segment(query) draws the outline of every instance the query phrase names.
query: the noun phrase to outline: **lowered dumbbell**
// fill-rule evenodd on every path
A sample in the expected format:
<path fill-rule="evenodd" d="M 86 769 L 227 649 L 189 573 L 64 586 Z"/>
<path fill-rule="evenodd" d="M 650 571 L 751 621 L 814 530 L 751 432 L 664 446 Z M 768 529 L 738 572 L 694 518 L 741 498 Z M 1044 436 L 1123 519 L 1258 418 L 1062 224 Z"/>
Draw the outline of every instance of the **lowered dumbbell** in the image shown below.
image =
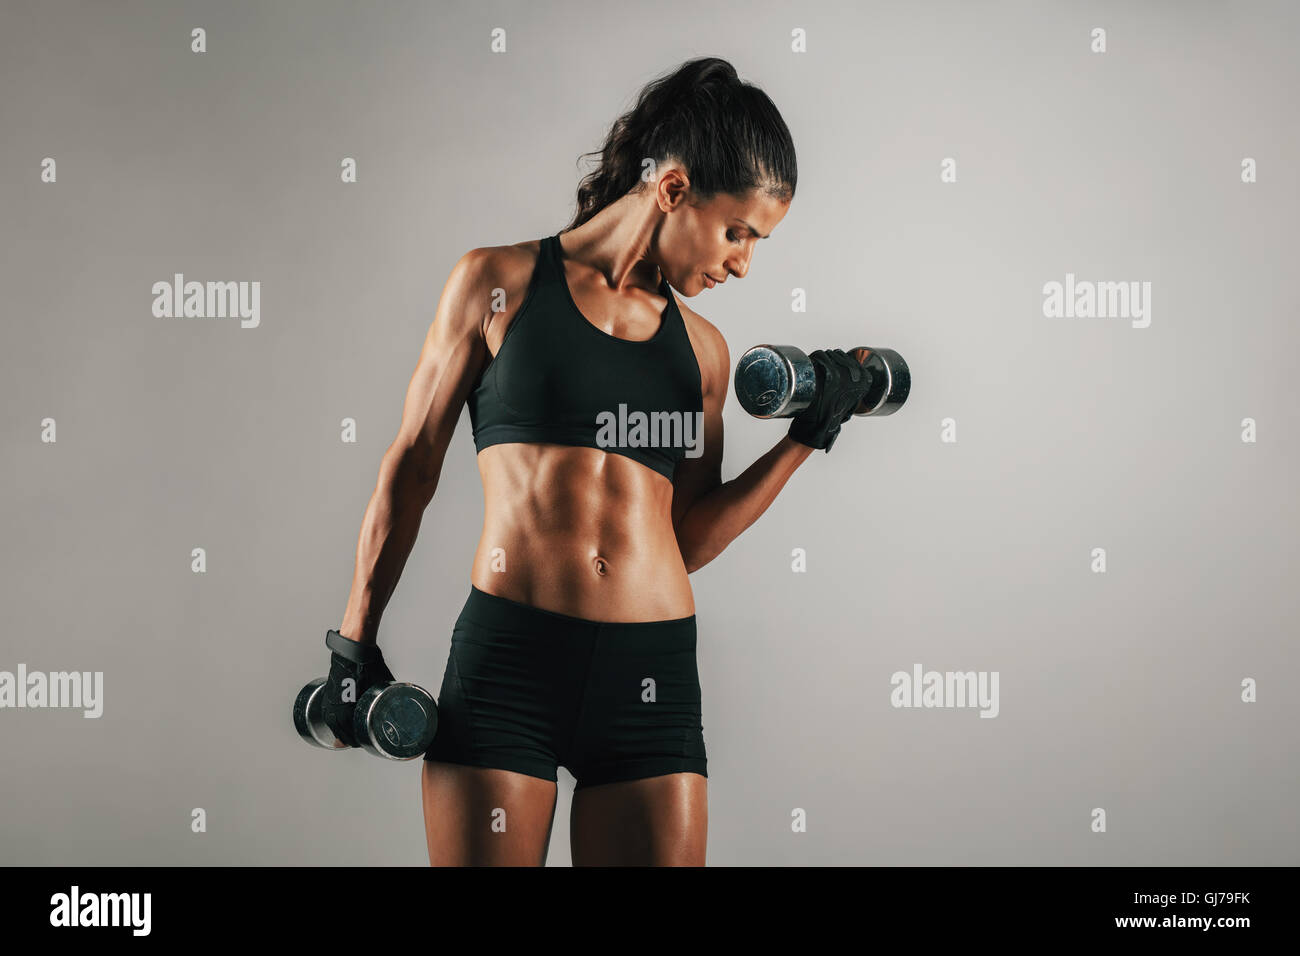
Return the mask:
<path fill-rule="evenodd" d="M 424 753 L 432 742 L 437 730 L 437 712 L 435 700 L 424 688 L 410 682 L 381 681 L 369 687 L 360 695 L 353 713 L 353 733 L 360 746 L 372 754 L 394 760 L 409 760 Z M 324 720 L 324 689 L 328 678 L 318 678 L 305 685 L 296 697 L 293 708 L 293 722 L 300 736 L 309 743 L 328 750 L 351 749 L 348 744 L 338 739 Z M 330 632 L 326 643 L 333 648 L 344 647 L 341 636 L 334 644 L 330 640 L 338 632 Z"/>
<path fill-rule="evenodd" d="M 742 407 L 752 416 L 760 418 L 786 418 L 795 416 L 813 403 L 817 393 L 816 367 L 808 355 L 796 347 L 785 345 L 758 345 L 747 350 L 737 363 L 734 379 L 735 392 Z M 860 416 L 891 415 L 906 402 L 910 389 L 910 370 L 898 351 L 883 348 L 857 347 L 846 352 L 860 362 L 870 377 L 870 386 L 853 414 Z"/>

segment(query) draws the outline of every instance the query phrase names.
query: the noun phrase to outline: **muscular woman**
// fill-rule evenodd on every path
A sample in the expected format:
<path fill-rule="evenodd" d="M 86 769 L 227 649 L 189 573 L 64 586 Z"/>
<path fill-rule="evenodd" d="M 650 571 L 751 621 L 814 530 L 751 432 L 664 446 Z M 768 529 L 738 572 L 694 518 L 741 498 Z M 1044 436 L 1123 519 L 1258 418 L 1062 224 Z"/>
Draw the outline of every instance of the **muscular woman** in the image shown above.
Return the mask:
<path fill-rule="evenodd" d="M 790 132 L 770 99 L 719 58 L 701 58 L 646 86 L 633 109 L 614 123 L 594 171 L 580 184 L 576 216 L 559 234 L 511 245 L 472 249 L 459 260 L 446 283 L 407 394 L 399 434 L 386 452 L 361 528 L 351 592 L 339 633 L 353 642 L 374 645 L 381 615 L 411 550 L 463 406 L 468 404 L 486 505 L 468 598 L 456 622 L 440 693 L 438 732 L 423 761 L 422 792 L 429 857 L 432 865 L 542 865 L 545 861 L 555 807 L 559 764 L 575 775 L 570 841 L 574 865 L 704 865 L 707 827 L 707 771 L 696 657 L 695 607 L 688 575 L 713 559 L 764 512 L 812 449 L 828 447 L 860 394 L 825 395 L 791 423 L 789 433 L 734 480 L 722 482 L 723 405 L 730 381 L 730 353 L 719 330 L 679 300 L 748 273 L 757 242 L 769 237 L 789 209 L 797 179 Z M 336 653 L 332 673 L 348 667 Z"/>

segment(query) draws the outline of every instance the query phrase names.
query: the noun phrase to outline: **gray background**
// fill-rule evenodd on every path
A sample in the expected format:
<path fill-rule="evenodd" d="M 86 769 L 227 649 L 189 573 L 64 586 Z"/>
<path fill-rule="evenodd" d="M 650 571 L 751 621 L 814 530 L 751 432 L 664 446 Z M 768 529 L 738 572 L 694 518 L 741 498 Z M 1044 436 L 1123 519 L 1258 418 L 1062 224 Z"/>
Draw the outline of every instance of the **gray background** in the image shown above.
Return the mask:
<path fill-rule="evenodd" d="M 569 221 L 580 166 L 644 83 L 695 55 L 721 54 L 772 96 L 793 131 L 801 172 L 796 201 L 772 239 L 759 244 L 748 279 L 689 301 L 725 333 L 734 360 L 752 343 L 896 347 L 912 365 L 915 393 L 896 417 L 850 422 L 831 455 L 813 454 L 761 520 L 694 578 L 710 782 L 709 864 L 1298 864 L 1297 669 L 1296 161 L 1297 13 L 1291 3 L 313 3 L 5 2 L 0 7 L 0 279 L 4 288 L 0 428 L 5 490 L 0 506 L 0 669 L 104 671 L 105 712 L 0 710 L 0 860 L 36 864 L 425 864 L 418 765 L 309 749 L 289 725 L 292 694 L 328 666 L 322 638 L 344 610 L 360 521 L 444 280 L 463 251 L 549 235 Z M 380 634 L 398 675 L 437 688 L 481 524 L 482 496 L 466 414 Z M 153 318 L 150 285 L 172 277 L 262 282 L 262 324 Z M 999 671 L 1002 713 L 891 708 L 889 676 L 918 662 L 927 669 Z M 1044 318 L 1042 285 L 1079 279 L 1152 282 L 1152 322 Z M 784 424 L 750 419 L 728 398 L 724 479 L 734 477 L 780 438 Z M 572 778 L 563 770 L 549 865 L 567 865 Z M 342 157 L 359 160 L 359 184 L 339 183 Z M 192 27 L 207 28 L 208 53 L 189 52 Z M 1090 30 L 1107 28 L 1109 52 L 1090 53 Z M 1244 156 L 1259 161 L 1259 183 L 1240 183 Z M 508 53 L 488 51 L 493 27 L 507 29 Z M 342 418 L 358 420 L 359 442 L 339 441 Z M 45 156 L 58 161 L 58 184 L 39 182 Z M 44 417 L 58 420 L 57 445 L 39 441 Z M 207 573 L 190 572 L 191 548 L 207 549 Z M 1108 573 L 1090 571 L 1092 548 L 1107 548 Z M 791 573 L 791 549 L 807 549 L 808 573 Z M 1106 808 L 1108 832 L 1090 832 L 1091 808 Z M 957 159 L 958 183 L 939 182 L 944 157 Z M 208 832 L 190 832 L 191 808 L 207 810 Z M 1239 700 L 1245 677 L 1259 680 L 1259 702 Z M 794 27 L 808 31 L 808 53 L 789 51 Z M 808 290 L 808 312 L 791 313 L 793 288 Z M 1240 441 L 1244 417 L 1258 421 L 1258 443 Z M 793 808 L 808 812 L 808 832 L 791 833 Z"/>

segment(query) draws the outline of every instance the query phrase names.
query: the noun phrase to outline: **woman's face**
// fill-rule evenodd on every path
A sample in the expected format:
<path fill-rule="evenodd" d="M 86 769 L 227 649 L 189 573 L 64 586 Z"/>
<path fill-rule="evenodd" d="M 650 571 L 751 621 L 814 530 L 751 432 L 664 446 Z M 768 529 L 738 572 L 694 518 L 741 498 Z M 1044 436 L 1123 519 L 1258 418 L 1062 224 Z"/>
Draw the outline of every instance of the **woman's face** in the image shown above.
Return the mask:
<path fill-rule="evenodd" d="M 660 230 L 660 268 L 672 287 L 684 297 L 692 297 L 732 276 L 743 277 L 747 274 L 756 243 L 770 234 L 789 209 L 789 203 L 776 200 L 760 190 L 751 190 L 747 196 L 741 198 L 721 192 L 707 202 L 694 205 L 688 202 L 678 203 L 666 218 Z"/>

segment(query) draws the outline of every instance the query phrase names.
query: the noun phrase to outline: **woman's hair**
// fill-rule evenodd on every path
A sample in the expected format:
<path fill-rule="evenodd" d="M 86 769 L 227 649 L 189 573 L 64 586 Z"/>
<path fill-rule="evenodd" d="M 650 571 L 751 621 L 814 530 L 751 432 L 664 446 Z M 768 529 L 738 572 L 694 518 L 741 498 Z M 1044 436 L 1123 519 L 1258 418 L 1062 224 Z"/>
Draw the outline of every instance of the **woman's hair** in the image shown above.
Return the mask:
<path fill-rule="evenodd" d="M 797 178 L 796 156 L 790 132 L 772 100 L 758 87 L 741 81 L 730 62 L 714 56 L 685 61 L 676 71 L 651 82 L 640 92 L 634 108 L 614 121 L 601 151 L 599 165 L 579 183 L 575 217 L 564 231 L 574 229 L 629 192 L 641 186 L 644 160 L 650 158 L 657 164 L 670 158 L 680 161 L 688 172 L 693 199 L 703 202 L 722 192 L 741 197 L 756 187 L 785 203 L 793 199 Z"/>

